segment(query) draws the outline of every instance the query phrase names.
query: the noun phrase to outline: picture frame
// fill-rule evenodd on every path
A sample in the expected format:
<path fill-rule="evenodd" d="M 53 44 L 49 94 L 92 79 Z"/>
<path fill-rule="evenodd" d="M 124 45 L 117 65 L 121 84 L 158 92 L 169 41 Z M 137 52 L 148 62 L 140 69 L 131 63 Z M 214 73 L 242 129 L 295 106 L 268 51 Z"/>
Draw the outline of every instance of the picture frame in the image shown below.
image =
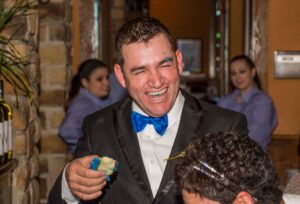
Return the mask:
<path fill-rule="evenodd" d="M 202 63 L 202 43 L 201 39 L 197 39 L 179 38 L 181 39 L 177 39 L 176 42 L 177 48 L 181 51 L 183 59 L 184 66 L 183 71 L 186 72 L 192 72 L 201 73 L 203 72 Z"/>

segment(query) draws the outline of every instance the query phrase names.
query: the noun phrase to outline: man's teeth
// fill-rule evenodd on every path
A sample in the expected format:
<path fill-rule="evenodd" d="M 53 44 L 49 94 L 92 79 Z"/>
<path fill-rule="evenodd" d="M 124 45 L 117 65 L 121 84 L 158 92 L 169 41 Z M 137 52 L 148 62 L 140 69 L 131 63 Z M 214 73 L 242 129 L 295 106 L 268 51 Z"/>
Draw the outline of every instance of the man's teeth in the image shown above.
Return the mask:
<path fill-rule="evenodd" d="M 160 95 L 165 93 L 167 90 L 167 88 L 164 89 L 160 91 L 154 92 L 149 92 L 148 94 L 151 96 L 160 96 Z"/>

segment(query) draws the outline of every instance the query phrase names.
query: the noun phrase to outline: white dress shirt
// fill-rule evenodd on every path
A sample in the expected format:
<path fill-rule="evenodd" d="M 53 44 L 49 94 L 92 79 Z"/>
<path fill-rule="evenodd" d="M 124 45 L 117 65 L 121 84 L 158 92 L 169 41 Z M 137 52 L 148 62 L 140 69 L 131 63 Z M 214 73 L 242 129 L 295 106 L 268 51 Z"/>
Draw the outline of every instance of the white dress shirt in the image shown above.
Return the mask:
<path fill-rule="evenodd" d="M 184 98 L 180 92 L 179 93 L 174 104 L 168 115 L 168 127 L 163 136 L 161 136 L 157 133 L 152 125 L 146 125 L 145 129 L 138 133 L 137 134 L 143 160 L 146 171 L 151 188 L 154 198 L 157 192 L 165 169 L 167 162 L 166 158 L 169 158 L 174 141 L 176 137 L 183 108 L 184 102 Z M 79 200 L 72 194 L 68 185 L 66 181 L 65 174 L 66 166 L 63 173 L 62 178 L 62 198 L 66 203 L 71 204 L 78 204 Z M 133 101 L 132 110 L 141 114 L 147 116 Z"/>
<path fill-rule="evenodd" d="M 184 102 L 184 98 L 180 92 L 179 93 L 175 103 L 171 109 L 168 114 L 168 126 L 163 136 L 160 136 L 155 130 L 153 125 L 149 124 L 145 127 L 146 128 L 137 134 L 142 156 L 143 161 L 146 171 L 151 188 L 153 196 L 155 197 L 159 187 L 167 162 L 166 158 L 169 158 L 174 141 L 176 137 Z M 134 102 L 133 105 L 132 110 L 141 114 L 147 116 Z"/>

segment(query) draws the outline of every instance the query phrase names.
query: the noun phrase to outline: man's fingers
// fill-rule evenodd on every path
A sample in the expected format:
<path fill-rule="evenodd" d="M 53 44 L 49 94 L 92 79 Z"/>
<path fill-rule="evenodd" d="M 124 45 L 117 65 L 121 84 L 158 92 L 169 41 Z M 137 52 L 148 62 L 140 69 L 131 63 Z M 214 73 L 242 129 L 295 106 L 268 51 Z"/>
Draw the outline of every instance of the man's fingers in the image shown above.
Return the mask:
<path fill-rule="evenodd" d="M 105 174 L 99 177 L 93 178 L 82 177 L 77 175 L 75 175 L 71 177 L 69 177 L 69 183 L 76 183 L 83 186 L 90 187 L 100 185 L 104 183 L 105 186 L 106 182 L 106 178 Z"/>
<path fill-rule="evenodd" d="M 98 198 L 102 193 L 102 191 L 98 191 L 94 193 L 90 194 L 88 194 L 82 193 L 78 191 L 79 192 L 74 192 L 72 193 L 83 200 L 92 200 Z"/>
<path fill-rule="evenodd" d="M 98 192 L 102 190 L 104 187 L 106 183 L 104 182 L 101 183 L 97 185 L 91 186 L 87 186 L 81 185 L 77 183 L 70 183 L 70 187 L 73 189 L 73 193 L 77 193 L 78 192 L 89 195 L 89 194 L 93 194 Z"/>
<path fill-rule="evenodd" d="M 77 159 L 81 164 L 83 166 L 86 168 L 90 168 L 90 166 L 93 158 L 94 159 L 96 157 L 100 157 L 96 155 L 88 155 L 90 156 L 86 156 L 79 159 Z"/>

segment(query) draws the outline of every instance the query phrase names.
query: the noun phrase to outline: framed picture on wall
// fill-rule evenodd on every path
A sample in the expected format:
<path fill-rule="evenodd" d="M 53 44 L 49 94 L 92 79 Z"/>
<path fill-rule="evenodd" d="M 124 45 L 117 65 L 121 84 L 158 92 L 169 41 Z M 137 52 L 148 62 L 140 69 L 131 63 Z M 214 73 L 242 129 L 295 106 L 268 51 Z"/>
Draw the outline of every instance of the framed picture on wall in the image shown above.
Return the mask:
<path fill-rule="evenodd" d="M 197 73 L 203 72 L 202 65 L 202 41 L 199 39 L 178 39 L 176 40 L 177 48 L 182 52 L 184 67 L 183 71 L 190 72 L 199 72 Z"/>

